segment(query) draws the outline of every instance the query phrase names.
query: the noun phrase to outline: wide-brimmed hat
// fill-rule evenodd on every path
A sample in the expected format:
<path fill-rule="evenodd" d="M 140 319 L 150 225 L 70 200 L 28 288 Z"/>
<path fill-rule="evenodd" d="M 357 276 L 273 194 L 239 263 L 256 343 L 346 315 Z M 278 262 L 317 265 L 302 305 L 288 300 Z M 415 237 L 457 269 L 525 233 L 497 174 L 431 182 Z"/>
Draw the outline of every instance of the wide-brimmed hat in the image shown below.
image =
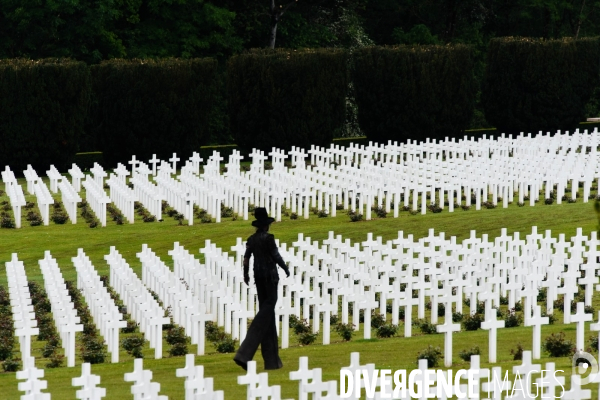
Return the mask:
<path fill-rule="evenodd" d="M 265 207 L 259 207 L 255 208 L 254 215 L 254 216 L 256 220 L 252 222 L 252 226 L 256 227 L 260 227 L 267 226 L 274 222 L 276 220 L 273 218 L 268 216 L 268 213 Z"/>

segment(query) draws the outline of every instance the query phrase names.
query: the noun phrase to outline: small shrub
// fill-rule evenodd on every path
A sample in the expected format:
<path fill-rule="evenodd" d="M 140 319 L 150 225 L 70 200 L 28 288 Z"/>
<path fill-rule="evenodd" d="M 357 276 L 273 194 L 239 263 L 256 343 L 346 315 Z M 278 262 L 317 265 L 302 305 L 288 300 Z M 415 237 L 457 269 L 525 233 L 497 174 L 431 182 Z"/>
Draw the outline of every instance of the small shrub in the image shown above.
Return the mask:
<path fill-rule="evenodd" d="M 65 224 L 68 220 L 69 218 L 65 211 L 64 212 L 61 208 L 57 209 L 55 205 L 55 209 L 52 215 L 51 220 L 56 224 Z"/>
<path fill-rule="evenodd" d="M 350 323 L 346 324 L 340 323 L 338 323 L 335 328 L 336 332 L 341 336 L 342 340 L 346 341 L 350 341 L 352 338 L 354 334 L 354 324 Z"/>
<path fill-rule="evenodd" d="M 173 345 L 172 345 L 169 351 L 170 356 L 176 357 L 177 356 L 182 356 L 188 354 L 188 347 L 186 343 L 177 343 Z"/>
<path fill-rule="evenodd" d="M 430 345 L 428 347 L 420 352 L 417 357 L 417 364 L 420 359 L 427 359 L 428 368 L 433 368 L 438 366 L 439 361 L 443 356 L 441 351 L 439 347 L 434 347 Z"/>
<path fill-rule="evenodd" d="M 298 320 L 293 329 L 294 329 L 295 334 L 299 335 L 305 333 L 310 332 L 312 328 L 310 324 L 305 320 L 307 319 L 300 319 L 302 320 Z"/>
<path fill-rule="evenodd" d="M 381 325 L 377 329 L 376 336 L 379 338 L 387 338 L 395 336 L 398 330 L 398 325 L 394 325 L 390 323 L 389 323 Z"/>
<path fill-rule="evenodd" d="M 523 353 L 524 349 L 521 343 L 517 343 L 517 345 L 516 349 L 511 349 L 510 354 L 513 355 L 513 360 L 522 360 Z"/>
<path fill-rule="evenodd" d="M 343 204 L 341 203 L 337 203 L 336 206 L 336 210 L 343 210 L 344 208 Z"/>
<path fill-rule="evenodd" d="M 462 321 L 464 317 L 462 313 L 458 312 L 453 312 L 452 315 L 452 321 L 455 323 L 461 322 Z"/>
<path fill-rule="evenodd" d="M 14 336 L 12 336 L 13 332 L 2 332 L 8 335 L 7 336 L 0 334 L 0 360 L 4 360 L 12 358 L 13 352 L 14 340 Z M 12 321 L 9 322 L 12 324 Z"/>
<path fill-rule="evenodd" d="M 375 212 L 378 218 L 385 218 L 387 217 L 387 213 L 385 209 L 382 207 L 377 207 L 375 210 Z"/>
<path fill-rule="evenodd" d="M 229 218 L 233 216 L 234 212 L 232 207 L 226 207 L 222 206 L 221 211 L 221 217 L 224 218 Z"/>
<path fill-rule="evenodd" d="M 299 318 L 294 314 L 291 314 L 289 317 L 289 328 L 294 329 L 295 325 L 299 322 Z"/>
<path fill-rule="evenodd" d="M 201 219 L 201 223 L 212 223 L 212 218 L 207 214 L 208 215 L 204 215 Z"/>
<path fill-rule="evenodd" d="M 131 320 L 127 320 L 127 324 L 125 327 L 121 328 L 121 333 L 134 333 L 138 327 L 138 325 L 136 322 Z"/>
<path fill-rule="evenodd" d="M 546 198 L 544 202 L 547 205 L 552 205 L 554 202 L 554 200 L 551 196 L 550 198 Z"/>
<path fill-rule="evenodd" d="M 86 336 L 83 343 L 83 346 L 80 353 L 82 360 L 91 364 L 96 364 L 104 362 L 106 357 L 106 352 L 102 340 L 92 336 Z"/>
<path fill-rule="evenodd" d="M 355 222 L 362 221 L 363 217 L 363 215 L 358 213 L 354 213 L 350 215 L 350 218 L 351 222 Z"/>
<path fill-rule="evenodd" d="M 336 326 L 339 322 L 339 316 L 335 314 L 330 314 L 330 325 L 332 326 Z"/>
<path fill-rule="evenodd" d="M 320 210 L 317 212 L 317 216 L 320 218 L 324 218 L 329 216 L 328 212 L 324 210 Z"/>
<path fill-rule="evenodd" d="M 427 210 L 431 211 L 433 213 L 440 213 L 442 212 L 442 208 L 437 204 L 433 203 L 428 206 L 427 205 Z"/>
<path fill-rule="evenodd" d="M 429 320 L 423 319 L 417 321 L 417 324 L 423 334 L 436 334 L 437 332 L 436 325 L 432 324 Z"/>
<path fill-rule="evenodd" d="M 575 203 L 577 202 L 577 198 L 570 198 L 566 201 L 569 203 Z"/>
<path fill-rule="evenodd" d="M 140 335 L 133 335 L 125 338 L 121 342 L 121 347 L 128 352 L 127 353 L 131 355 L 135 358 L 143 358 L 142 349 L 144 345 L 144 338 Z"/>
<path fill-rule="evenodd" d="M 372 312 L 371 321 L 371 327 L 375 329 L 377 329 L 385 324 L 385 316 L 384 314 L 380 314 L 374 311 Z"/>
<path fill-rule="evenodd" d="M 228 335 L 213 343 L 214 346 L 217 352 L 222 353 L 231 353 L 235 352 L 235 347 L 236 341 L 229 335 Z"/>
<path fill-rule="evenodd" d="M 549 319 L 549 324 L 551 325 L 555 323 L 556 321 L 556 317 L 552 314 L 547 314 L 546 310 L 543 310 L 541 314 L 542 317 L 548 317 Z"/>
<path fill-rule="evenodd" d="M 60 354 L 54 354 L 51 358 L 49 363 L 45 364 L 47 368 L 58 368 L 62 366 L 64 362 L 64 355 Z"/>
<path fill-rule="evenodd" d="M 462 323 L 466 331 L 474 331 L 478 330 L 481 326 L 481 322 L 483 321 L 483 317 L 482 314 L 476 313 L 477 314 L 463 316 Z"/>
<path fill-rule="evenodd" d="M 302 345 L 304 346 L 309 345 L 315 342 L 317 337 L 318 333 L 304 332 L 298 335 L 298 342 Z"/>
<path fill-rule="evenodd" d="M 41 349 L 40 349 L 44 358 L 49 358 L 53 356 L 54 355 L 57 348 L 57 347 L 48 343 Z"/>
<path fill-rule="evenodd" d="M 14 220 L 7 215 L 4 215 L 0 220 L 0 228 L 14 229 L 16 226 Z"/>
<path fill-rule="evenodd" d="M 521 301 L 520 300 L 516 302 L 515 301 L 514 311 L 521 312 L 523 311 L 523 305 Z"/>
<path fill-rule="evenodd" d="M 471 207 L 468 205 L 464 204 L 460 206 L 463 211 L 467 211 L 470 210 Z"/>
<path fill-rule="evenodd" d="M 486 201 L 482 203 L 482 206 L 486 208 L 487 209 L 493 209 L 497 207 L 497 205 L 495 204 L 493 204 L 493 202 Z"/>
<path fill-rule="evenodd" d="M 189 339 L 185 332 L 184 327 L 174 327 L 169 329 L 166 336 L 166 342 L 171 345 L 180 344 L 189 344 Z"/>
<path fill-rule="evenodd" d="M 459 357 L 463 360 L 469 362 L 471 358 L 472 355 L 480 355 L 480 348 L 477 346 L 467 350 L 463 350 L 459 352 Z"/>
<path fill-rule="evenodd" d="M 593 335 L 589 337 L 590 345 L 590 349 L 588 349 L 588 352 L 597 351 L 598 351 L 599 347 L 598 346 L 599 341 L 598 340 L 598 335 Z"/>
<path fill-rule="evenodd" d="M 292 214 L 291 212 L 290 218 L 291 220 L 295 220 L 298 219 L 298 214 L 294 212 Z"/>
<path fill-rule="evenodd" d="M 575 352 L 574 344 L 570 340 L 566 340 L 564 332 L 560 332 L 558 333 L 553 333 L 544 340 L 543 347 L 546 352 L 552 357 L 558 357 L 569 356 Z"/>
<path fill-rule="evenodd" d="M 518 207 L 522 207 L 526 204 L 523 202 L 518 202 L 517 205 Z"/>
<path fill-rule="evenodd" d="M 506 315 L 504 319 L 505 321 L 505 327 L 507 328 L 516 327 L 520 326 L 523 321 L 521 314 L 517 314 L 517 313 L 515 309 L 510 309 L 512 310 L 508 310 Z"/>
<path fill-rule="evenodd" d="M 205 332 L 206 336 L 209 341 L 214 342 L 220 339 L 220 331 L 219 327 L 215 323 L 211 321 L 207 321 L 206 323 L 205 321 Z"/>
<path fill-rule="evenodd" d="M 3 370 L 6 372 L 15 372 L 19 370 L 21 366 L 21 360 L 18 358 L 10 358 L 5 360 L 2 364 Z"/>

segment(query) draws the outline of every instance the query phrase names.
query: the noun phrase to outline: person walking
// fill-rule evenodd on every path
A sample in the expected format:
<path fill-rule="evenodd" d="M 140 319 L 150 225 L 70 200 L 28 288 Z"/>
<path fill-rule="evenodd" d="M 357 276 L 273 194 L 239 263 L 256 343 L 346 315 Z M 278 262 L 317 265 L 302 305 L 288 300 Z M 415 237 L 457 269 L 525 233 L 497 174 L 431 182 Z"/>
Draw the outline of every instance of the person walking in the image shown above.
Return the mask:
<path fill-rule="evenodd" d="M 250 255 L 254 256 L 253 270 L 259 303 L 259 310 L 249 328 L 245 339 L 241 344 L 234 358 L 234 362 L 246 370 L 248 362 L 252 360 L 259 346 L 263 357 L 265 370 L 278 369 L 283 366 L 278 354 L 278 339 L 276 325 L 275 305 L 277 301 L 279 276 L 277 266 L 281 267 L 289 278 L 290 273 L 288 268 L 281 256 L 276 245 L 274 235 L 268 233 L 270 225 L 274 222 L 274 218 L 269 217 L 266 209 L 260 207 L 255 209 L 252 225 L 257 228 L 255 233 L 248 238 L 243 262 L 244 272 L 244 282 L 249 286 L 249 263 Z"/>

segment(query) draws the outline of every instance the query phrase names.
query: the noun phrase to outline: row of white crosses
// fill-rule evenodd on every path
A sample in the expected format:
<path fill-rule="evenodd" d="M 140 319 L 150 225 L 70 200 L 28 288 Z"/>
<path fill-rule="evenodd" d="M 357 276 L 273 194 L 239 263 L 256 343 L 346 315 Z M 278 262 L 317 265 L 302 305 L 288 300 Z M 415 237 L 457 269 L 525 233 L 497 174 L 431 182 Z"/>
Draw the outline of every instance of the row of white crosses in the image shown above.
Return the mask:
<path fill-rule="evenodd" d="M 223 159 L 216 150 L 204 166 L 204 173 L 200 174 L 201 157 L 196 153 L 186 161 L 177 180 L 172 178 L 180 158 L 175 154 L 167 161 L 159 161 L 155 155 L 150 161 L 152 170 L 134 156 L 131 161 L 131 175 L 142 188 L 143 196 L 133 189 L 147 208 L 157 200 L 143 176 L 154 175 L 159 188 L 158 195 L 193 223 L 192 209 L 195 203 L 220 222 L 221 203 L 247 218 L 248 203 L 267 208 L 277 221 L 281 219 L 281 205 L 308 218 L 311 206 L 335 216 L 338 203 L 371 219 L 371 206 L 383 207 L 389 213 L 393 207 L 396 218 L 401 205 L 426 212 L 428 203 L 438 204 L 442 209 L 447 198 L 451 213 L 457 204 L 472 205 L 471 197 L 475 196 L 475 207 L 478 211 L 491 194 L 494 206 L 501 196 L 505 208 L 518 192 L 519 203 L 528 195 L 531 206 L 542 196 L 548 199 L 553 188 L 557 184 L 557 204 L 571 185 L 571 199 L 576 199 L 579 182 L 583 184 L 583 202 L 588 201 L 592 182 L 600 177 L 600 169 L 597 132 L 576 132 L 571 135 L 558 133 L 553 136 L 548 135 L 489 138 L 435 141 L 379 144 L 370 142 L 368 146 L 349 145 L 346 149 L 332 144 L 330 148 L 313 147 L 307 152 L 294 148 L 288 154 L 274 147 L 268 154 L 255 149 L 249 154 L 252 161 L 249 172 L 239 172 L 242 157 L 236 150 L 230 155 L 226 174 L 220 174 L 220 163 Z M 97 162 L 91 170 L 98 187 L 102 188 L 106 174 Z M 64 179 L 52 165 L 49 172 L 51 191 L 55 193 L 58 182 Z M 69 170 L 73 178 L 73 187 L 77 190 L 82 173 L 74 167 Z M 120 163 L 115 172 L 124 183 L 129 171 Z M 37 175 L 30 167 L 25 172 L 30 190 Z M 117 205 L 129 216 L 131 202 Z M 266 172 L 264 165 L 270 155 L 273 169 Z M 102 194 L 92 189 L 89 194 L 92 199 Z M 290 158 L 293 169 L 284 165 L 285 158 Z M 310 156 L 311 166 L 305 166 L 305 159 Z"/>
<path fill-rule="evenodd" d="M 79 194 L 75 187 L 66 179 L 61 179 L 59 183 L 58 182 L 58 187 L 61 193 L 64 207 L 67 212 L 72 223 L 76 225 L 77 219 L 78 208 L 77 207 L 78 203 L 82 201 L 82 199 Z"/>
<path fill-rule="evenodd" d="M 55 202 L 53 197 L 45 183 L 41 179 L 37 179 L 33 185 L 34 191 L 40 211 L 44 225 L 49 225 L 50 213 L 49 206 Z"/>
<path fill-rule="evenodd" d="M 111 200 L 104 190 L 104 179 L 107 175 L 103 168 L 98 163 L 94 163 L 93 168 L 89 171 L 94 175 L 86 175 L 86 177 L 82 184 L 86 191 L 86 200 L 104 228 L 106 225 L 107 213 L 106 209 Z"/>
<path fill-rule="evenodd" d="M 31 356 L 31 337 L 39 334 L 39 329 L 35 317 L 34 308 L 31 299 L 25 268 L 23 262 L 18 260 L 17 253 L 11 254 L 11 260 L 5 263 L 11 309 L 13 316 L 13 322 L 15 330 L 15 336 L 17 336 L 20 344 L 21 357 L 22 361 Z"/>
<path fill-rule="evenodd" d="M 256 287 L 248 287 L 243 282 L 243 275 L 235 260 L 212 243 L 207 239 L 205 247 L 200 250 L 206 260 L 204 266 L 186 250 L 176 242 L 173 250 L 169 251 L 174 263 L 174 276 L 188 285 L 190 290 L 203 308 L 211 313 L 204 319 L 215 321 L 218 325 L 223 326 L 226 333 L 230 333 L 234 339 L 243 341 L 247 331 L 247 320 L 255 316 L 256 304 Z"/>
<path fill-rule="evenodd" d="M 143 245 L 142 251 L 136 255 L 140 259 L 142 266 L 142 282 L 151 290 L 156 293 L 165 309 L 170 308 L 174 322 L 184 328 L 187 335 L 191 337 L 192 343 L 198 345 L 198 355 L 204 354 L 205 342 L 205 322 L 214 320 L 214 315 L 207 313 L 206 303 L 202 302 L 176 275 L 146 245 Z"/>
<path fill-rule="evenodd" d="M 109 178 L 106 182 L 109 186 L 109 196 L 112 201 L 130 223 L 134 223 L 134 203 L 138 199 L 133 189 L 129 188 L 126 183 L 125 176 L 129 173 L 125 170 L 126 174 L 121 170 L 117 173 L 111 174 Z M 124 167 L 121 163 L 118 167 Z"/>
<path fill-rule="evenodd" d="M 72 258 L 73 264 L 77 272 L 77 288 L 81 291 L 92 316 L 105 341 L 109 353 L 111 353 L 111 362 L 116 364 L 119 360 L 119 336 L 120 328 L 126 327 L 127 323 L 123 318 L 123 314 L 119 310 L 114 301 L 100 279 L 100 277 L 89 259 L 80 247 L 77 252 L 77 256 Z"/>
<path fill-rule="evenodd" d="M 18 183 L 14 174 L 7 165 L 2 173 L 1 173 L 3 181 L 5 185 L 5 190 L 9 199 L 13 212 L 15 219 L 15 224 L 16 228 L 21 228 L 21 215 L 22 207 L 26 205 L 26 203 L 22 187 Z"/>
<path fill-rule="evenodd" d="M 61 339 L 62 346 L 64 349 L 68 367 L 73 367 L 75 364 L 75 338 L 76 332 L 82 332 L 83 328 L 71 297 L 68 293 L 64 279 L 56 261 L 51 255 L 49 251 L 45 251 L 44 259 L 38 261 L 44 280 L 44 285 L 51 307 L 52 316 Z"/>
<path fill-rule="evenodd" d="M 142 205 L 148 210 L 151 215 L 155 216 L 157 220 L 162 220 L 162 202 L 163 198 L 157 186 L 148 180 L 148 177 L 152 172 L 145 163 L 138 161 L 135 168 L 132 172 L 132 177 L 129 182 L 133 184 L 133 191 L 135 196 Z"/>
<path fill-rule="evenodd" d="M 127 308 L 132 319 L 139 324 L 140 331 L 144 333 L 145 339 L 149 341 L 150 348 L 155 348 L 155 358 L 158 359 L 162 358 L 162 325 L 170 322 L 170 320 L 164 316 L 164 311 L 129 265 L 118 251 L 114 247 L 110 247 L 110 253 L 104 257 L 110 267 L 110 284 L 119 296 L 123 303 Z"/>
<path fill-rule="evenodd" d="M 309 357 L 300 357 L 298 370 L 289 372 L 289 379 L 298 382 L 298 400 L 318 399 L 325 400 L 335 400 L 346 398 L 358 400 L 362 394 L 371 399 L 447 398 L 446 395 L 475 396 L 470 398 L 478 398 L 482 392 L 488 394 L 487 398 L 497 400 L 507 399 L 550 398 L 561 398 L 567 400 L 580 400 L 591 399 L 591 389 L 582 389 L 580 376 L 572 373 L 570 389 L 566 388 L 564 376 L 557 376 L 555 363 L 533 364 L 530 351 L 524 351 L 521 365 L 512 366 L 513 382 L 503 372 L 501 367 L 481 368 L 479 355 L 471 355 L 470 366 L 465 374 L 473 384 L 470 388 L 465 384 L 457 384 L 451 371 L 432 371 L 428 369 L 428 360 L 420 359 L 413 380 L 414 387 L 409 387 L 406 373 L 400 377 L 402 386 L 398 388 L 391 369 L 385 375 L 372 364 L 361 365 L 359 352 L 350 353 L 350 365 L 340 368 L 340 388 L 337 380 L 322 381 L 322 368 L 309 368 Z M 185 400 L 224 400 L 223 390 L 214 390 L 214 378 L 204 377 L 204 366 L 195 364 L 195 355 L 187 354 L 185 366 L 176 370 L 176 377 L 185 378 Z M 281 400 L 281 386 L 268 384 L 268 372 L 257 373 L 256 361 L 250 361 L 246 374 L 238 376 L 237 383 L 246 387 L 246 400 Z M 143 359 L 135 359 L 133 372 L 124 373 L 124 381 L 133 383 L 131 389 L 134 400 L 168 400 L 167 396 L 159 395 L 161 384 L 152 381 L 153 372 L 143 368 Z M 23 370 L 16 373 L 17 379 L 26 381 L 19 383 L 19 390 L 25 392 L 21 399 L 50 400 L 50 394 L 40 392 L 47 388 L 47 382 L 40 379 L 44 377 L 44 371 L 36 368 L 33 357 L 25 357 L 23 361 Z M 92 374 L 90 364 L 83 363 L 81 376 L 72 379 L 72 386 L 82 388 L 76 391 L 75 398 L 83 400 L 100 400 L 106 396 L 106 389 L 97 386 L 100 382 L 100 376 Z"/>

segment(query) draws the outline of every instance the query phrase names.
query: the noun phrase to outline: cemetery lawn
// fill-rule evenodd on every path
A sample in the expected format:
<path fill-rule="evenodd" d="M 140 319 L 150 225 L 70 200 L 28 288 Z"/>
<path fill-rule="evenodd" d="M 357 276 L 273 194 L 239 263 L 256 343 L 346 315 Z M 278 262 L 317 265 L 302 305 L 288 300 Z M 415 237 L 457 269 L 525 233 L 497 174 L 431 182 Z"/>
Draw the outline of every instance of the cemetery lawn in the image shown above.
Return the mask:
<path fill-rule="evenodd" d="M 246 238 L 254 232 L 249 221 L 225 219 L 220 224 L 195 221 L 193 226 L 179 226 L 177 221 L 165 215 L 164 222 L 143 223 L 138 216 L 134 224 L 117 225 L 110 220 L 105 228 L 89 228 L 79 216 L 77 224 L 55 225 L 31 227 L 23 216 L 22 229 L 0 229 L 0 262 L 5 263 L 14 252 L 25 265 L 29 280 L 42 281 L 38 263 L 47 249 L 56 258 L 66 280 L 76 280 L 76 275 L 71 259 L 82 247 L 100 274 L 108 274 L 108 267 L 103 258 L 109 251 L 110 246 L 115 246 L 139 275 L 142 269 L 136 256 L 145 242 L 167 265 L 172 265 L 168 252 L 177 241 L 198 258 L 207 238 L 228 252 L 238 237 Z M 456 236 L 458 243 L 469 237 L 471 230 L 476 230 L 478 238 L 485 233 L 491 239 L 500 235 L 502 228 L 507 228 L 509 235 L 519 231 L 522 239 L 531 232 L 531 226 L 537 226 L 539 234 L 550 229 L 554 238 L 563 233 L 568 241 L 580 226 L 585 235 L 598 228 L 593 200 L 585 204 L 579 196 L 576 203 L 544 205 L 542 201 L 533 206 L 518 207 L 515 202 L 506 209 L 501 208 L 463 211 L 459 209 L 449 214 L 447 207 L 440 214 L 412 215 L 403 211 L 396 220 L 391 212 L 387 218 L 356 222 L 352 223 L 342 209 L 336 217 L 319 218 L 312 214 L 308 220 L 283 217 L 283 221 L 272 225 L 272 232 L 280 241 L 292 245 L 300 232 L 314 240 L 326 239 L 330 230 L 355 242 L 365 241 L 369 231 L 387 241 L 396 238 L 400 230 L 417 238 L 427 236 L 430 228 L 445 233 L 446 237 Z M 282 384 L 282 398 L 297 398 L 298 383 L 289 379 L 289 372 L 298 369 L 298 357 L 308 355 L 310 368 L 319 367 L 323 368 L 323 380 L 339 379 L 339 368 L 350 364 L 350 352 L 361 352 L 361 364 L 376 363 L 376 368 L 415 369 L 417 353 L 431 344 L 443 350 L 443 335 L 422 335 L 417 327 L 413 325 L 413 338 L 362 340 L 362 325 L 352 341 L 346 343 L 332 330 L 330 346 L 322 346 L 320 336 L 314 345 L 300 347 L 290 332 L 290 348 L 279 351 L 285 368 L 269 372 L 269 384 Z M 233 354 L 218 354 L 208 342 L 205 355 L 196 357 L 196 363 L 205 365 L 205 376 L 215 378 L 215 388 L 225 390 L 225 399 L 245 398 L 246 387 L 237 385 L 237 376 L 244 372 L 232 362 Z M 166 351 L 169 346 L 165 344 L 165 359 L 153 360 L 153 350 L 145 348 L 144 368 L 153 370 L 153 379 L 161 384 L 161 393 L 172 399 L 183 399 L 184 380 L 175 376 L 175 369 L 184 367 L 185 357 L 169 357 Z M 101 386 L 107 388 L 107 399 L 131 399 L 130 383 L 124 382 L 123 375 L 133 370 L 132 358 L 122 351 L 119 364 L 104 363 L 92 366 L 92 372 L 101 376 Z M 33 351 L 39 366 L 45 369 L 48 389 L 53 398 L 74 398 L 76 388 L 71 386 L 71 379 L 81 374 L 79 358 L 75 368 L 44 368 L 47 362 L 38 350 L 42 343 L 33 340 Z M 520 342 L 526 350 L 531 348 L 532 328 L 503 328 L 498 335 L 498 365 L 505 369 L 519 363 L 512 360 L 510 352 Z M 488 332 L 479 330 L 474 332 L 462 332 L 454 334 L 453 369 L 468 368 L 468 363 L 459 359 L 458 352 L 479 346 L 482 357 L 482 367 L 487 367 Z M 15 374 L 1 372 L 0 377 L 1 399 L 19 399 Z M 557 323 L 542 327 L 542 340 L 553 332 L 565 332 L 568 339 L 575 341 L 575 326 L 562 326 L 562 313 L 556 313 Z M 552 361 L 569 376 L 571 361 L 568 357 L 550 359 L 542 352 L 542 363 Z M 6 285 L 5 269 L 0 267 L 0 284 Z M 256 357 L 259 373 L 263 370 L 262 359 L 259 352 Z M 600 306 L 600 296 L 596 296 L 593 303 L 597 310 Z M 26 196 L 27 201 L 35 201 L 35 196 Z M 402 323 L 398 335 L 404 333 Z M 9 200 L 4 194 L 0 201 Z M 586 341 L 591 334 L 587 329 Z M 197 351 L 192 345 L 190 351 Z"/>

